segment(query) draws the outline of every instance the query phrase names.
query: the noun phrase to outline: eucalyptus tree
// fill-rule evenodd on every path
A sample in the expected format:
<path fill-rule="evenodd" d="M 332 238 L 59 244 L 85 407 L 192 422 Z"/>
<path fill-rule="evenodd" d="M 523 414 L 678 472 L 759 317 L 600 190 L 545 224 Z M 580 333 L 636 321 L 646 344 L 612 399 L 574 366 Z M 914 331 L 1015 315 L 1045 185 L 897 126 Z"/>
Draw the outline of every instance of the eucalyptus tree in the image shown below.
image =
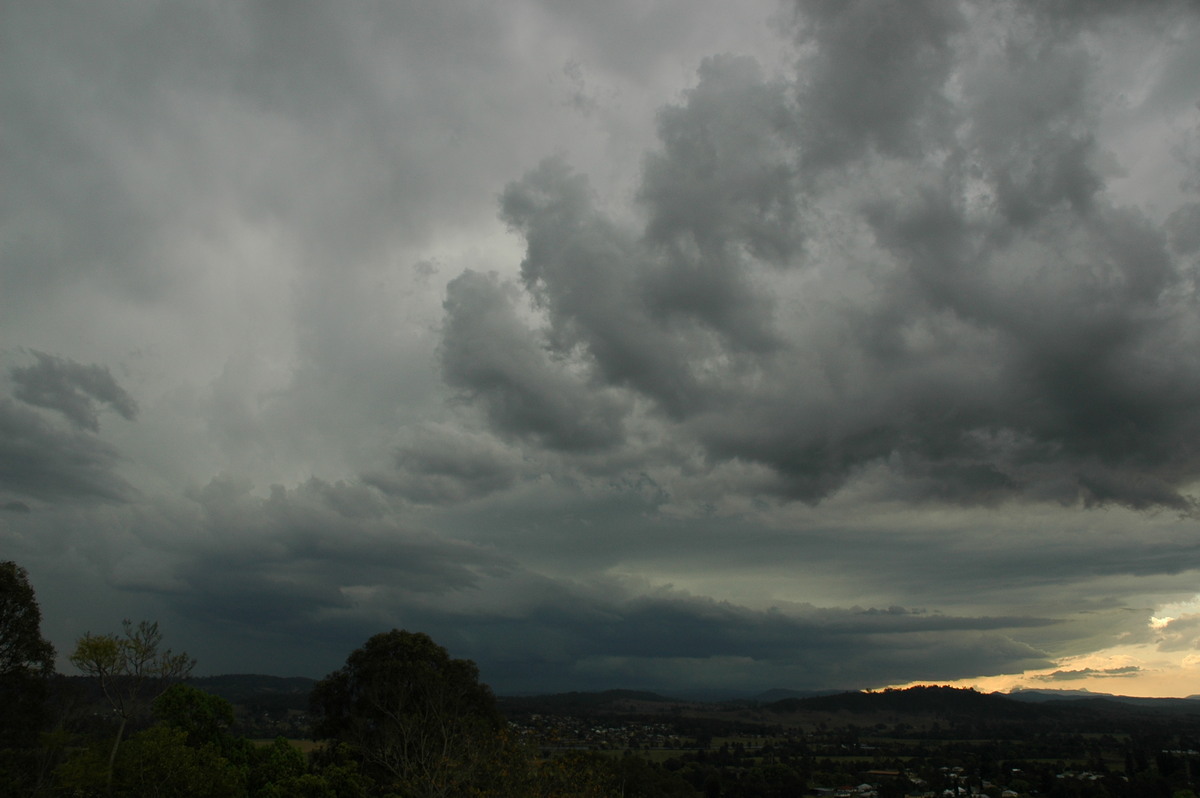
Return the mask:
<path fill-rule="evenodd" d="M 79 639 L 69 661 L 83 673 L 96 679 L 119 722 L 108 760 L 106 781 L 110 792 L 116 755 L 129 721 L 144 712 L 151 702 L 171 685 L 187 678 L 196 662 L 185 653 L 176 654 L 171 649 L 161 650 L 162 635 L 157 622 L 142 621 L 135 626 L 130 620 L 124 620 L 122 634 L 93 635 L 89 632 Z"/>

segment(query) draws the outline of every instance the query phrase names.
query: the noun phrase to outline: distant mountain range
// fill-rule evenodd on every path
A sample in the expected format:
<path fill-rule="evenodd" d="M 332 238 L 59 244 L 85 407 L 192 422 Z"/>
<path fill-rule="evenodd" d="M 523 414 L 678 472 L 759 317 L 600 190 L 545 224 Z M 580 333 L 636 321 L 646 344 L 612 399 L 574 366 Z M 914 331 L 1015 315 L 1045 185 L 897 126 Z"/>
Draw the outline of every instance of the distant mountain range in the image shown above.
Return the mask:
<path fill-rule="evenodd" d="M 842 689 L 807 690 L 795 690 L 776 688 L 751 696 L 748 700 L 760 703 L 771 703 L 783 700 L 794 699 L 812 698 L 851 692 L 857 692 L 852 690 Z"/>
<path fill-rule="evenodd" d="M 730 691 L 710 691 L 668 696 L 645 690 L 580 691 L 543 695 L 499 696 L 502 711 L 514 713 L 580 714 L 636 713 L 656 714 L 673 710 L 730 707 L 753 708 L 766 718 L 809 713 L 878 714 L 986 718 L 999 721 L 1044 718 L 1056 714 L 1119 715 L 1134 711 L 1155 714 L 1200 714 L 1200 695 L 1183 698 L 1141 698 L 1079 690 L 1031 689 L 992 694 L 946 687 L 917 687 L 900 690 L 867 691 L 774 689 L 747 696 Z M 302 677 L 279 677 L 255 674 L 233 674 L 190 679 L 190 684 L 239 705 L 273 709 L 306 710 L 314 680 Z"/>
<path fill-rule="evenodd" d="M 1038 702 L 1043 701 L 1086 699 L 1091 698 L 1100 698 L 1131 702 L 1164 701 L 1195 701 L 1200 700 L 1200 695 L 1192 695 L 1185 698 L 1152 698 L 1125 696 L 1117 694 L 1101 693 L 1087 690 L 1029 689 L 1019 689 L 1003 695 L 1019 700 Z"/>
<path fill-rule="evenodd" d="M 934 721 L 1015 723 L 1062 722 L 1070 723 L 1135 717 L 1158 718 L 1192 716 L 1200 723 L 1200 700 L 1168 698 L 1164 699 L 1116 696 L 1076 691 L 1023 691 L 1017 694 L 983 693 L 968 689 L 930 686 L 878 691 L 767 691 L 752 698 L 711 702 L 672 698 L 648 691 L 613 690 L 499 698 L 501 711 L 511 716 L 526 714 L 591 715 L 646 715 L 677 714 L 713 716 L 735 714 L 746 720 L 763 723 L 801 723 L 847 715 L 863 717 L 860 723 L 899 722 L 929 723 Z"/>
<path fill-rule="evenodd" d="M 1077 691 L 1027 690 L 1009 694 L 997 693 L 985 694 L 973 690 L 931 686 L 869 692 L 849 692 L 819 697 L 786 699 L 765 705 L 764 709 L 776 714 L 828 712 L 975 719 L 998 721 L 1046 720 L 1090 717 L 1167 716 L 1191 715 L 1200 718 L 1200 701 L 1193 698 L 1139 698 Z"/>
<path fill-rule="evenodd" d="M 290 709 L 307 711 L 309 704 L 309 695 L 316 680 L 303 677 L 279 677 L 255 674 L 234 674 L 191 678 L 188 684 L 224 699 L 232 704 L 248 706 L 269 710 L 279 710 Z"/>
<path fill-rule="evenodd" d="M 498 696 L 498 703 L 502 712 L 513 714 L 537 713 L 542 714 L 582 715 L 618 712 L 634 713 L 641 711 L 653 712 L 663 706 L 680 703 L 679 699 L 665 697 L 654 692 L 629 690 L 608 690 L 596 692 L 572 692 L 555 694 L 522 696 Z"/>
<path fill-rule="evenodd" d="M 191 685 L 232 702 L 237 702 L 248 696 L 262 694 L 290 694 L 310 692 L 316 680 L 304 677 L 282 677 L 254 674 L 233 674 L 204 677 L 195 677 L 188 680 Z"/>

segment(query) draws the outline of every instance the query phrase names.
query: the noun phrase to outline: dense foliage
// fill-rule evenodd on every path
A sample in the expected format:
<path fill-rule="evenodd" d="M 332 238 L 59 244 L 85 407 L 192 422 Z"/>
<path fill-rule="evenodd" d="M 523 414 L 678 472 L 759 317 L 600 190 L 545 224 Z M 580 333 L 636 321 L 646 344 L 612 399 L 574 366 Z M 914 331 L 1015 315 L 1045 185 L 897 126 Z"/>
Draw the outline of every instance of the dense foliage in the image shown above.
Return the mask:
<path fill-rule="evenodd" d="M 116 765 L 116 756 L 128 724 L 137 719 L 148 703 L 165 690 L 172 683 L 187 678 L 196 662 L 185 653 L 177 654 L 170 650 L 161 648 L 162 635 L 156 622 L 143 621 L 135 626 L 128 620 L 124 620 L 122 634 L 83 635 L 69 659 L 80 671 L 96 679 L 113 713 L 119 721 L 108 759 L 106 776 L 110 791 Z"/>
<path fill-rule="evenodd" d="M 381 784 L 415 796 L 451 796 L 496 781 L 495 767 L 502 724 L 491 690 L 478 680 L 478 670 L 472 661 L 453 658 L 427 635 L 398 630 L 375 635 L 350 655 L 345 666 L 315 685 L 311 698 L 315 719 L 314 736 L 318 739 L 344 744 L 365 773 Z"/>
<path fill-rule="evenodd" d="M 0 562 L 0 782 L 19 783 L 26 781 L 29 773 L 36 769 L 37 732 L 41 730 L 49 681 L 54 671 L 54 647 L 41 636 L 40 626 L 41 620 L 40 610 L 26 571 L 12 561 Z"/>

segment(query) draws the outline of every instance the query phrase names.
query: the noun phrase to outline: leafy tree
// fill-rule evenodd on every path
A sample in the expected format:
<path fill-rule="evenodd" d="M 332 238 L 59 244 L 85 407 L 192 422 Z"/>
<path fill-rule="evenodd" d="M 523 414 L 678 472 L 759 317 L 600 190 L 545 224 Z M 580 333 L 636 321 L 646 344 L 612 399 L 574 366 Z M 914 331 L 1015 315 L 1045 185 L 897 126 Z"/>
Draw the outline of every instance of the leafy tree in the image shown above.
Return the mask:
<path fill-rule="evenodd" d="M 41 613 L 25 569 L 10 561 L 0 562 L 0 783 L 6 783 L 15 790 L 35 782 L 39 759 L 37 748 L 38 736 L 44 721 L 44 712 L 50 680 L 54 674 L 54 647 L 40 635 Z"/>
<path fill-rule="evenodd" d="M 365 798 L 369 793 L 369 782 L 358 773 L 357 763 L 349 761 L 334 761 L 346 759 L 335 752 L 316 758 L 323 761 L 318 767 L 313 768 L 302 753 L 285 738 L 277 738 L 271 746 L 256 747 L 249 774 L 248 787 L 252 798 Z"/>
<path fill-rule="evenodd" d="M 230 730 L 235 721 L 233 706 L 224 699 L 183 683 L 176 683 L 166 689 L 151 703 L 154 717 L 166 725 L 180 729 L 187 733 L 188 743 L 194 747 L 210 743 L 223 751 L 229 747 L 231 738 Z"/>
<path fill-rule="evenodd" d="M 96 796 L 106 794 L 125 796 L 157 796 L 163 798 L 234 798 L 245 794 L 243 773 L 233 766 L 211 745 L 195 747 L 188 744 L 187 733 L 181 729 L 159 724 L 131 736 L 121 749 L 114 766 L 104 763 L 104 754 L 94 749 L 86 750 L 68 760 L 58 771 L 58 785 L 63 795 Z"/>
<path fill-rule="evenodd" d="M 284 796 L 318 794 L 313 790 L 320 784 L 334 798 L 365 798 L 378 792 L 373 780 L 361 772 L 359 760 L 354 754 L 350 746 L 344 743 L 338 743 L 319 748 L 309 756 L 311 772 L 299 777 L 277 781 L 262 791 L 262 798 L 284 798 Z M 272 754 L 270 758 L 278 762 L 279 756 Z"/>
<path fill-rule="evenodd" d="M 81 672 L 96 679 L 119 721 L 118 729 L 109 755 L 107 767 L 107 782 L 111 791 L 113 771 L 118 749 L 128 723 L 144 711 L 147 703 L 159 695 L 172 683 L 186 679 L 196 662 L 185 653 L 176 654 L 170 649 L 160 651 L 162 635 L 156 622 L 141 621 L 136 627 L 128 620 L 124 620 L 122 634 L 93 635 L 89 632 L 80 638 L 70 660 Z"/>
<path fill-rule="evenodd" d="M 289 794 L 289 789 L 302 780 L 309 782 L 308 791 L 312 792 L 315 785 L 313 779 L 305 779 L 309 774 L 304 754 L 285 739 L 281 737 L 275 740 L 271 746 L 255 748 L 254 753 L 254 765 L 251 771 L 251 778 L 254 794 L 285 795 Z"/>
<path fill-rule="evenodd" d="M 544 762 L 537 769 L 528 794 L 540 798 L 556 798 L 560 796 L 574 798 L 608 798 L 621 795 L 616 763 L 608 757 L 592 752 L 575 751 L 553 757 Z"/>
<path fill-rule="evenodd" d="M 175 796 L 179 798 L 231 798 L 241 793 L 242 774 L 228 763 L 213 745 L 189 746 L 185 731 L 158 724 L 130 738 L 127 750 L 123 754 L 118 772 L 123 794 L 143 796 Z"/>
<path fill-rule="evenodd" d="M 384 789 L 422 797 L 470 794 L 473 786 L 485 780 L 499 742 L 502 723 L 491 689 L 478 681 L 478 669 L 472 661 L 453 658 L 425 634 L 394 630 L 376 635 L 348 657 L 346 665 L 316 684 L 311 699 L 315 722 L 313 732 L 315 739 L 346 743 L 366 774 Z"/>
<path fill-rule="evenodd" d="M 0 706 L 4 706 L 3 721 L 0 725 L 0 747 L 29 744 L 34 738 L 29 732 L 40 727 L 40 716 L 48 682 L 54 673 L 54 648 L 40 633 L 41 613 L 26 571 L 13 561 L 0 562 Z"/>

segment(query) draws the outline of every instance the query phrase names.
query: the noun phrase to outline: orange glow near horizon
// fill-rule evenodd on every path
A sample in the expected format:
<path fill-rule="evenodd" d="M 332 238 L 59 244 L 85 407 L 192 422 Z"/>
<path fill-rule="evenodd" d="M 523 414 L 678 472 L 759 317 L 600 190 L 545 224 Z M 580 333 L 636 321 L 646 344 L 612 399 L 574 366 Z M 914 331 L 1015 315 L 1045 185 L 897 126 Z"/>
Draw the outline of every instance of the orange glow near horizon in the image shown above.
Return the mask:
<path fill-rule="evenodd" d="M 933 684 L 964 688 L 972 688 L 985 693 L 1035 689 L 1046 690 L 1081 690 L 1127 696 L 1159 698 L 1184 698 L 1200 694 L 1200 652 L 1163 652 L 1151 643 L 1114 647 L 1085 655 L 1061 658 L 1055 667 L 1012 674 L 979 677 L 940 682 L 918 681 L 887 686 L 896 689 Z"/>

